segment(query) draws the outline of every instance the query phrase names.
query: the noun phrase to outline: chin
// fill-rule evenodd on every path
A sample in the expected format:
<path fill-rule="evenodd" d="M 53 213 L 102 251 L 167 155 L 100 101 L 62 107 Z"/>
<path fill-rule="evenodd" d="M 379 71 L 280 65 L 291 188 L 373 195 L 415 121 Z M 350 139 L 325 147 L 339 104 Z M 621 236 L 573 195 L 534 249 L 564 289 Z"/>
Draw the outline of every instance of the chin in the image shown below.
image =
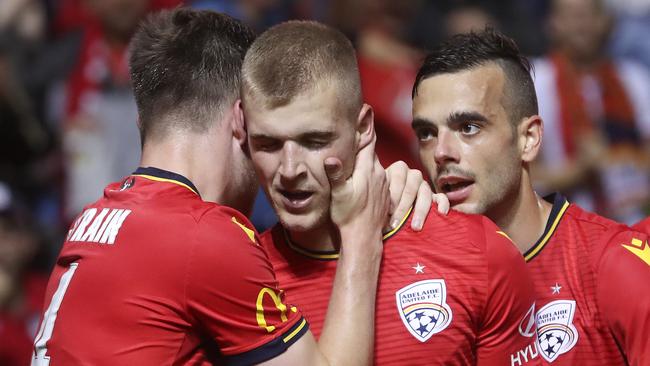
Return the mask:
<path fill-rule="evenodd" d="M 299 215 L 284 212 L 282 213 L 278 213 L 279 219 L 282 225 L 286 230 L 298 232 L 305 232 L 313 230 L 319 228 L 322 224 L 321 220 L 319 220 L 320 215 L 316 213 L 311 213 Z"/>
<path fill-rule="evenodd" d="M 463 202 L 455 205 L 451 205 L 451 208 L 458 211 L 468 214 L 484 214 L 484 209 L 482 209 L 481 205 L 477 203 L 473 202 Z"/>

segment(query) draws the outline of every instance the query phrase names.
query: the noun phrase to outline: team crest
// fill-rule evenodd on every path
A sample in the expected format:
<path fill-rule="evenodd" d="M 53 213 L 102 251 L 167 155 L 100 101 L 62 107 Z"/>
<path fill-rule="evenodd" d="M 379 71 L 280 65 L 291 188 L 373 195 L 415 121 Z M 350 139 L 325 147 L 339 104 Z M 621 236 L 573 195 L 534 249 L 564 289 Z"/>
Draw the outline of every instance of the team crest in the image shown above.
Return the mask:
<path fill-rule="evenodd" d="M 446 288 L 445 281 L 441 279 L 434 280 L 425 280 L 413 283 L 406 286 L 396 292 L 397 307 L 401 318 L 408 331 L 417 339 L 421 342 L 425 342 L 433 335 L 442 331 L 448 327 L 452 319 L 452 312 L 446 301 Z"/>
<path fill-rule="evenodd" d="M 553 362 L 560 355 L 568 352 L 576 345 L 578 338 L 578 333 L 573 323 L 576 307 L 576 302 L 572 300 L 557 300 L 547 304 L 539 310 L 536 316 L 536 320 L 538 329 L 538 345 L 539 351 L 543 358 L 549 362 Z"/>

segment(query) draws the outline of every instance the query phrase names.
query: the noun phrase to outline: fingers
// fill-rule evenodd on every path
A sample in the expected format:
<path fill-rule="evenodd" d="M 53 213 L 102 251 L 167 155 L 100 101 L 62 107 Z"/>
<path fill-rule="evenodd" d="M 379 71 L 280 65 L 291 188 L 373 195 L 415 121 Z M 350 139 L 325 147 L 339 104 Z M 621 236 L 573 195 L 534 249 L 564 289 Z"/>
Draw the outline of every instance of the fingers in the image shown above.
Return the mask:
<path fill-rule="evenodd" d="M 421 231 L 430 210 L 432 202 L 432 191 L 428 183 L 424 181 L 422 181 L 419 188 L 414 208 L 413 214 L 413 218 L 411 221 L 411 228 L 415 231 Z"/>
<path fill-rule="evenodd" d="M 346 179 L 343 175 L 342 162 L 337 158 L 333 157 L 329 157 L 324 160 L 324 168 L 332 189 L 333 190 L 339 187 L 344 183 Z"/>
<path fill-rule="evenodd" d="M 390 212 L 394 213 L 397 207 L 405 185 L 409 168 L 403 161 L 397 161 L 389 166 L 386 170 L 387 181 L 389 186 L 390 198 Z M 392 221 L 387 229 L 392 229 Z"/>
<path fill-rule="evenodd" d="M 432 196 L 432 200 L 436 203 L 438 208 L 438 212 L 446 215 L 449 211 L 450 207 L 450 203 L 448 198 L 445 194 L 441 193 L 433 193 Z"/>
<path fill-rule="evenodd" d="M 397 227 L 401 221 L 407 214 L 417 197 L 418 201 L 420 201 L 420 207 L 425 206 L 431 206 L 431 193 L 427 194 L 425 199 L 419 196 L 418 197 L 418 192 L 424 180 L 420 171 L 411 168 L 407 173 L 404 188 L 395 209 L 392 213 L 390 225 L 393 228 Z M 428 214 L 428 207 L 427 209 L 426 208 Z"/>

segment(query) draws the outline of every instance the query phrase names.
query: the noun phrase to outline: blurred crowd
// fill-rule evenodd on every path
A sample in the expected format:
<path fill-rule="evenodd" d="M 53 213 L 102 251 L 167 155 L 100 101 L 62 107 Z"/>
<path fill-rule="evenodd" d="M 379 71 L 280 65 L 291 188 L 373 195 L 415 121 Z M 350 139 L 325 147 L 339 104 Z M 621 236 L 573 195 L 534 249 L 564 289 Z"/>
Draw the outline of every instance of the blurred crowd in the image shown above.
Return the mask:
<path fill-rule="evenodd" d="M 541 194 L 560 191 L 585 208 L 630 224 L 650 214 L 650 41 L 650 1 L 643 0 L 402 0 L 1 0 L 0 5 L 0 340 L 0 365 L 27 365 L 33 336 L 40 315 L 45 281 L 68 224 L 86 203 L 96 200 L 105 185 L 130 173 L 138 164 L 140 149 L 135 102 L 130 87 L 127 59 L 129 39 L 138 23 L 149 12 L 182 5 L 225 12 L 246 22 L 259 32 L 286 19 L 313 19 L 333 25 L 344 31 L 356 45 L 365 98 L 375 109 L 379 157 L 385 165 L 399 159 L 419 167 L 414 137 L 410 129 L 412 83 L 425 50 L 451 35 L 492 26 L 510 35 L 534 61 L 534 74 L 541 115 L 545 123 L 543 154 L 535 169 L 536 186 Z M 260 194 L 253 220 L 260 230 L 273 224 L 274 215 Z"/>

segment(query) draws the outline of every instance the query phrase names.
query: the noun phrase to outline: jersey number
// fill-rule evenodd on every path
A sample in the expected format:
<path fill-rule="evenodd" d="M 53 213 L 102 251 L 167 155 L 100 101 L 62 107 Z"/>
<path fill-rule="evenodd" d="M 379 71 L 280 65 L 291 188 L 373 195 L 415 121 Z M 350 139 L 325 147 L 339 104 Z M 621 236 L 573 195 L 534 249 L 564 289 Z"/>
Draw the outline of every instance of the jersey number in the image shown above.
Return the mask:
<path fill-rule="evenodd" d="M 50 357 L 46 355 L 47 349 L 47 343 L 50 339 L 52 335 L 58 311 L 61 305 L 64 296 L 70 282 L 78 266 L 78 263 L 71 263 L 69 268 L 61 277 L 57 288 L 45 313 L 34 343 L 34 352 L 32 356 L 31 366 L 48 366 L 50 362 Z"/>

